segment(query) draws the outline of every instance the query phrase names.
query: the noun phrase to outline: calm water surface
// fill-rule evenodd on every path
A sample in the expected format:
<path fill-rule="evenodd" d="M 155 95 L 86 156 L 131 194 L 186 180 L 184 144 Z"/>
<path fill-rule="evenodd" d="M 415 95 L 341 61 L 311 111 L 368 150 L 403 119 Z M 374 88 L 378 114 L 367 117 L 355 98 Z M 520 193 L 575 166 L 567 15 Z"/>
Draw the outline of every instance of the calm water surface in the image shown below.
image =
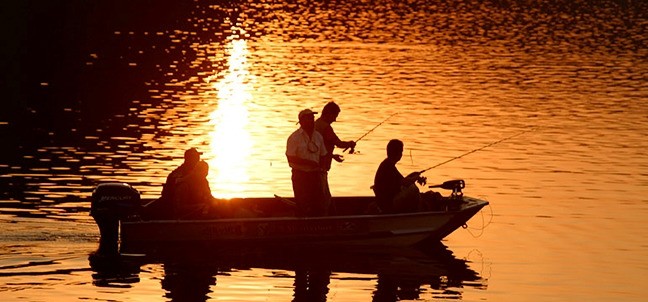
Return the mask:
<path fill-rule="evenodd" d="M 7 144 L 0 159 L 0 295 L 3 301 L 317 301 L 426 301 L 454 299 L 472 301 L 646 301 L 648 268 L 648 157 L 648 117 L 647 4 L 642 1 L 382 1 L 376 2 L 240 1 L 163 1 L 153 6 L 147 1 L 70 1 L 65 4 L 15 0 L 16 17 L 7 51 L 15 59 L 6 61 L 4 109 L 0 117 L 0 133 Z M 333 195 L 370 195 L 374 171 L 385 156 L 385 145 L 390 138 L 403 139 L 406 150 L 398 168 L 404 173 L 424 169 L 514 135 L 521 134 L 427 171 L 431 183 L 457 178 L 467 180 L 466 194 L 487 199 L 492 204 L 437 246 L 425 250 L 365 251 L 358 254 L 297 255 L 257 251 L 219 251 L 199 257 L 190 247 L 177 257 L 124 257 L 101 262 L 88 256 L 97 248 L 98 232 L 88 213 L 91 190 L 102 181 L 123 181 L 134 185 L 145 198 L 156 198 L 168 173 L 181 162 L 184 148 L 196 146 L 210 165 L 209 181 L 215 197 L 291 195 L 290 174 L 284 155 L 286 138 L 296 128 L 297 114 L 303 107 L 319 110 L 329 101 L 336 101 L 343 109 L 334 127 L 342 139 L 355 140 L 392 115 L 357 144 L 358 154 L 345 154 L 345 162 L 334 165 L 329 177 Z M 302 282 L 309 273 L 312 284 Z"/>

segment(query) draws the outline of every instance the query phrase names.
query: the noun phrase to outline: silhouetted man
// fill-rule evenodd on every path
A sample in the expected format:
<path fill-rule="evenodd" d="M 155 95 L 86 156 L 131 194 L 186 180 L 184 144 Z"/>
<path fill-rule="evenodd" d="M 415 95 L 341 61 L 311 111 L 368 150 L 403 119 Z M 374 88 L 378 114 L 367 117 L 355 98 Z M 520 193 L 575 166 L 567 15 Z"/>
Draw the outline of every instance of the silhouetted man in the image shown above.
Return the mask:
<path fill-rule="evenodd" d="M 387 146 L 387 157 L 380 165 L 375 175 L 373 189 L 377 199 L 377 204 L 383 213 L 395 213 L 417 211 L 420 207 L 420 192 L 415 183 L 425 184 L 426 178 L 420 175 L 420 172 L 414 172 L 405 177 L 403 177 L 396 167 L 397 162 L 402 158 L 404 145 L 402 141 L 395 139 L 391 139 Z"/>
<path fill-rule="evenodd" d="M 342 156 L 333 154 L 335 147 L 342 148 L 354 148 L 356 144 L 354 141 L 342 141 L 335 132 L 331 124 L 336 121 L 338 116 L 341 111 L 340 107 L 335 102 L 329 102 L 324 107 L 321 115 L 315 122 L 315 130 L 320 133 L 323 137 L 327 153 L 323 160 L 323 169 L 322 177 L 324 196 L 327 200 L 327 203 L 330 204 L 331 195 L 328 180 L 328 171 L 331 169 L 332 159 L 334 159 L 339 162 L 343 161 Z"/>
<path fill-rule="evenodd" d="M 205 205 L 209 205 L 212 197 L 208 182 L 206 178 L 209 168 L 207 163 L 201 160 L 200 156 L 202 153 L 198 152 L 196 148 L 190 148 L 184 152 L 184 161 L 182 165 L 172 171 L 167 178 L 166 182 L 163 187 L 161 199 L 163 200 L 168 209 L 170 215 L 185 215 L 191 212 L 196 212 L 199 210 L 203 210 Z"/>
<path fill-rule="evenodd" d="M 286 155 L 289 164 L 292 169 L 292 182 L 295 199 L 298 209 L 298 215 L 303 216 L 320 216 L 327 215 L 328 209 L 327 201 L 324 197 L 322 181 L 322 170 L 323 158 L 327 153 L 323 140 L 322 135 L 314 129 L 314 116 L 316 112 L 306 109 L 299 112 L 298 116 L 299 120 L 300 128 L 294 131 L 289 137 L 287 141 Z"/>

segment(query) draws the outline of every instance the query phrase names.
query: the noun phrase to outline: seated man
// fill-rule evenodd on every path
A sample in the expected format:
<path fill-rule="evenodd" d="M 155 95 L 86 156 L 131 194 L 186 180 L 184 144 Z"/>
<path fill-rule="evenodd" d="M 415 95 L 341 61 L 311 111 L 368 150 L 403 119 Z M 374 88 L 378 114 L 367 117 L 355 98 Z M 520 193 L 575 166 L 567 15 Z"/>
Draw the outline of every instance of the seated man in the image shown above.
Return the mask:
<path fill-rule="evenodd" d="M 420 172 L 414 172 L 404 178 L 396 167 L 397 162 L 402 158 L 403 148 L 404 146 L 402 141 L 395 139 L 391 139 L 387 146 L 387 157 L 380 165 L 375 175 L 373 189 L 376 196 L 378 206 L 382 213 L 400 213 L 417 211 L 421 209 L 421 201 L 420 192 L 415 182 L 417 182 L 422 185 L 426 183 L 426 178 L 420 175 Z"/>
<path fill-rule="evenodd" d="M 207 163 L 201 160 L 197 163 L 192 171 L 188 174 L 182 177 L 177 180 L 177 187 L 175 192 L 176 196 L 174 198 L 181 215 L 191 215 L 193 216 L 205 214 L 208 212 L 212 204 L 213 199 L 207 178 L 209 167 Z"/>
<path fill-rule="evenodd" d="M 173 199 L 175 197 L 175 193 L 179 180 L 191 173 L 196 165 L 200 160 L 201 153 L 195 148 L 191 148 L 186 150 L 184 154 L 184 161 L 180 166 L 175 169 L 169 174 L 163 187 L 162 194 L 162 199 L 169 200 Z"/>
<path fill-rule="evenodd" d="M 171 215 L 177 218 L 180 215 L 186 215 L 190 212 L 196 212 L 200 208 L 201 211 L 212 199 L 211 193 L 208 182 L 206 178 L 209 168 L 207 163 L 202 161 L 200 157 L 201 153 L 194 148 L 191 148 L 185 151 L 183 164 L 170 173 L 163 187 L 162 194 L 160 199 L 167 215 Z"/>

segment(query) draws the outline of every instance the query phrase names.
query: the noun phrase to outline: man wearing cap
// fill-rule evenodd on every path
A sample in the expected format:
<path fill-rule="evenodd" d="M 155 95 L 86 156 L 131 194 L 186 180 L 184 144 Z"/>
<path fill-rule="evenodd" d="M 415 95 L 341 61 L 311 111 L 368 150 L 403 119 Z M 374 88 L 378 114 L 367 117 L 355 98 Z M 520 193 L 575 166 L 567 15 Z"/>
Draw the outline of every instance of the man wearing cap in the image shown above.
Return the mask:
<path fill-rule="evenodd" d="M 327 154 L 324 159 L 323 165 L 324 169 L 322 177 L 324 191 L 324 195 L 330 205 L 331 195 L 328 182 L 328 171 L 331 169 L 332 159 L 334 159 L 339 162 L 343 161 L 342 155 L 333 155 L 335 147 L 342 148 L 354 148 L 356 144 L 354 141 L 342 141 L 335 132 L 331 124 L 336 121 L 338 116 L 341 111 L 340 107 L 334 102 L 329 102 L 324 107 L 321 115 L 315 122 L 315 130 L 322 135 L 327 152 Z"/>
<path fill-rule="evenodd" d="M 185 151 L 183 164 L 172 171 L 169 175 L 163 187 L 161 199 L 165 200 L 172 214 L 178 214 L 178 210 L 187 212 L 188 211 L 195 212 L 195 210 L 208 204 L 212 197 L 209 185 L 206 179 L 208 171 L 208 164 L 201 160 L 201 152 L 198 152 L 196 148 L 190 148 Z"/>
<path fill-rule="evenodd" d="M 323 159 L 327 154 L 322 135 L 315 130 L 315 126 L 314 115 L 317 114 L 308 108 L 299 112 L 298 116 L 300 127 L 290 135 L 287 141 L 286 155 L 289 164 L 292 169 L 292 182 L 295 199 L 299 216 L 324 216 L 328 214 L 328 206 L 327 201 L 324 197 L 324 192 L 322 183 Z"/>

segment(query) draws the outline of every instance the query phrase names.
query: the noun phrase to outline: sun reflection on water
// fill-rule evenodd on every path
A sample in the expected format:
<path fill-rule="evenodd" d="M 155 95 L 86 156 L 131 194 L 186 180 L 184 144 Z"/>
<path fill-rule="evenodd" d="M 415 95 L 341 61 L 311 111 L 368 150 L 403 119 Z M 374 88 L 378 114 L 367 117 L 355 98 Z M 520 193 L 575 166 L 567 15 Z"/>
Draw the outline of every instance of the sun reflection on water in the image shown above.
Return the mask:
<path fill-rule="evenodd" d="M 212 129 L 210 133 L 210 164 L 212 173 L 208 177 L 214 197 L 230 198 L 241 194 L 245 188 L 244 184 L 249 180 L 248 167 L 248 160 L 253 146 L 253 142 L 247 129 L 249 118 L 246 104 L 251 98 L 250 88 L 249 84 L 251 76 L 248 70 L 247 61 L 248 49 L 246 40 L 233 40 L 225 47 L 228 54 L 228 70 L 224 77 L 212 85 L 217 94 L 218 104 L 216 108 L 209 116 Z"/>

